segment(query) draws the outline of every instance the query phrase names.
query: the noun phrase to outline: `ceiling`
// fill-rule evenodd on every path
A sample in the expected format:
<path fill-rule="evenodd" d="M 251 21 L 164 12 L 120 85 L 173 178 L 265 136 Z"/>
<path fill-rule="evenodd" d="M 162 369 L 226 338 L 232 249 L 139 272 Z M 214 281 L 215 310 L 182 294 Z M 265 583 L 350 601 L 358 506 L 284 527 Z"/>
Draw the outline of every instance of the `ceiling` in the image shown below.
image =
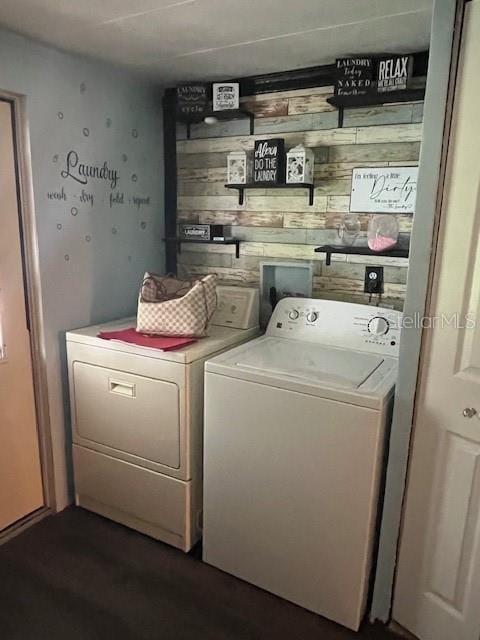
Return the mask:
<path fill-rule="evenodd" d="M 428 48 L 433 0 L 291 0 L 0 0 L 0 25 L 62 49 L 127 67 L 136 72 L 150 76 L 165 86 L 182 80 L 231 78 L 331 63 L 337 56 L 352 53 L 409 52 Z"/>

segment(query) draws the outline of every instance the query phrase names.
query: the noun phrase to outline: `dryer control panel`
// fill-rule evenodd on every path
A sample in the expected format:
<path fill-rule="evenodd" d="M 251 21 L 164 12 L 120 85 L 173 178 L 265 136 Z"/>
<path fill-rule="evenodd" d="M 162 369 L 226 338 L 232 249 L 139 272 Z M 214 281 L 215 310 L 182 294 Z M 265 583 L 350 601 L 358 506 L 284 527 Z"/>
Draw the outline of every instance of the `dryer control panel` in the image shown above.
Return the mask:
<path fill-rule="evenodd" d="M 326 300 L 303 298 L 284 298 L 277 305 L 271 318 L 266 332 L 267 336 L 281 337 L 325 344 L 330 346 L 387 355 L 391 357 L 398 357 L 402 312 L 379 307 Z"/>

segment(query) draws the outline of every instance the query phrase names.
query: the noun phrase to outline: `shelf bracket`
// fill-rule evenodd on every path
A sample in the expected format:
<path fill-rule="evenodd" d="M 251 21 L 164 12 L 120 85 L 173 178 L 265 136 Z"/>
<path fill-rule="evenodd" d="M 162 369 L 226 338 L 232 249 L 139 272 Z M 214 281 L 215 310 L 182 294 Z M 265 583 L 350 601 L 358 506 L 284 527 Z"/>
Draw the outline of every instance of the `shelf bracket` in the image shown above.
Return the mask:
<path fill-rule="evenodd" d="M 238 240 L 235 244 L 236 259 L 239 259 L 240 255 L 240 243 Z"/>
<path fill-rule="evenodd" d="M 313 206 L 314 202 L 314 189 L 315 189 L 314 185 L 310 185 L 309 188 L 309 206 Z"/>
<path fill-rule="evenodd" d="M 244 203 L 244 189 L 245 188 L 241 187 L 238 189 L 239 193 L 239 199 L 238 201 L 239 205 L 243 205 Z"/>
<path fill-rule="evenodd" d="M 186 135 L 187 139 L 190 139 L 191 135 L 191 126 L 190 122 L 187 122 L 186 125 Z"/>
<path fill-rule="evenodd" d="M 344 108 L 343 106 L 339 106 L 338 109 L 338 128 L 343 128 L 344 118 Z"/>
<path fill-rule="evenodd" d="M 326 252 L 326 256 L 325 261 L 326 266 L 330 266 L 331 264 L 331 252 Z"/>
<path fill-rule="evenodd" d="M 254 128 L 255 116 L 253 113 L 249 113 L 250 131 L 250 135 L 254 135 Z"/>

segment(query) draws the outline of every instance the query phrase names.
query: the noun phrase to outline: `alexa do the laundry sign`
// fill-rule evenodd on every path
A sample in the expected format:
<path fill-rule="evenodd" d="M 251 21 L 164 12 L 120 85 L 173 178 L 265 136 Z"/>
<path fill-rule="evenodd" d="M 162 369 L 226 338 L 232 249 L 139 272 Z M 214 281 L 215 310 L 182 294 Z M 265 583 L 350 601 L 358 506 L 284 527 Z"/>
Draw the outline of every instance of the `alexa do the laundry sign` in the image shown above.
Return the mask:
<path fill-rule="evenodd" d="M 278 138 L 273 139 L 261 140 L 255 141 L 254 158 L 254 172 L 253 179 L 255 183 L 272 184 L 281 184 L 285 182 L 285 160 L 284 139 Z"/>

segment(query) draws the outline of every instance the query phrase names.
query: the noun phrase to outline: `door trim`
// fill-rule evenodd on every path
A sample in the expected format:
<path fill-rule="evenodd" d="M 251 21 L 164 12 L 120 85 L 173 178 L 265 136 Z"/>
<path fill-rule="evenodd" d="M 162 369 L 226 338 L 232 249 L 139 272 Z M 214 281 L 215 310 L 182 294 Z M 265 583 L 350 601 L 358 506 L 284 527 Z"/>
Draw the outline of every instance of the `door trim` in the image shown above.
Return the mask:
<path fill-rule="evenodd" d="M 1 538 L 12 535 L 12 531 L 19 531 L 56 509 L 52 444 L 50 422 L 46 361 L 46 351 L 39 262 L 38 237 L 36 226 L 29 129 L 26 111 L 26 97 L 0 89 L 0 100 L 8 102 L 12 105 L 12 119 L 19 213 L 26 301 L 27 299 L 27 318 L 29 325 L 33 378 L 43 489 L 45 506 L 9 527 L 1 534 Z"/>
<path fill-rule="evenodd" d="M 453 113 L 460 55 L 461 50 L 466 4 L 471 0 L 457 0 L 452 46 L 451 60 L 445 111 L 445 121 L 442 142 L 442 148 L 438 187 L 436 197 L 436 214 L 434 220 L 434 225 L 432 241 L 432 249 L 429 268 L 425 305 L 426 315 L 430 312 L 432 304 L 432 293 L 435 281 L 435 270 L 441 221 L 443 210 L 443 202 L 445 194 L 445 182 L 449 147 L 451 139 Z M 420 387 L 424 364 L 426 348 L 425 340 L 428 335 L 428 331 L 422 330 L 422 336 L 416 390 Z M 415 423 L 416 413 L 416 407 L 414 407 L 413 424 Z"/>
<path fill-rule="evenodd" d="M 432 285 L 432 273 L 438 236 L 439 212 L 444 176 L 444 165 L 450 127 L 452 94 L 458 60 L 459 30 L 466 0 L 438 0 L 434 5 L 432 23 L 431 40 L 420 163 L 419 186 L 417 197 L 417 210 L 423 213 L 415 216 L 410 251 L 409 275 L 415 270 L 415 278 L 408 277 L 404 315 L 423 317 L 429 308 Z M 385 622 L 390 621 L 393 601 L 395 576 L 406 486 L 416 396 L 424 351 L 424 333 L 420 326 L 401 331 L 399 369 L 393 415 L 379 546 L 372 602 L 369 619 Z"/>
<path fill-rule="evenodd" d="M 436 307 L 438 312 L 439 280 L 441 276 L 439 269 L 441 265 L 441 252 L 445 243 L 445 217 L 449 215 L 447 198 L 448 192 L 446 182 L 447 174 L 452 171 L 451 162 L 453 134 L 455 134 L 453 117 L 458 99 L 458 78 L 460 70 L 460 59 L 463 54 L 464 36 L 466 21 L 465 13 L 469 6 L 471 0 L 457 0 L 455 26 L 454 30 L 446 112 L 446 123 L 444 132 L 439 186 L 437 194 L 437 211 L 435 223 L 426 300 L 426 317 L 435 316 Z M 404 528 L 409 526 L 406 520 L 409 496 L 412 492 L 412 454 L 415 448 L 414 437 L 419 428 L 425 426 L 418 423 L 421 412 L 421 405 L 425 395 L 425 390 L 424 386 L 427 379 L 427 365 L 432 345 L 434 331 L 425 328 L 422 333 L 422 340 L 417 381 L 415 402 L 407 472 L 406 488 L 403 497 L 403 504 L 399 543 L 399 550 L 404 533 Z M 398 611 L 396 605 L 398 574 L 401 566 L 398 554 L 393 597 L 392 618 L 391 622 L 396 625 L 395 615 L 404 618 L 400 624 L 411 623 L 405 620 L 403 606 L 403 613 Z M 441 594 L 438 599 L 443 600 Z"/>
<path fill-rule="evenodd" d="M 30 527 L 40 521 L 47 516 L 52 514 L 52 509 L 45 507 L 41 507 L 30 514 L 19 520 L 0 532 L 0 546 L 4 544 Z"/>

